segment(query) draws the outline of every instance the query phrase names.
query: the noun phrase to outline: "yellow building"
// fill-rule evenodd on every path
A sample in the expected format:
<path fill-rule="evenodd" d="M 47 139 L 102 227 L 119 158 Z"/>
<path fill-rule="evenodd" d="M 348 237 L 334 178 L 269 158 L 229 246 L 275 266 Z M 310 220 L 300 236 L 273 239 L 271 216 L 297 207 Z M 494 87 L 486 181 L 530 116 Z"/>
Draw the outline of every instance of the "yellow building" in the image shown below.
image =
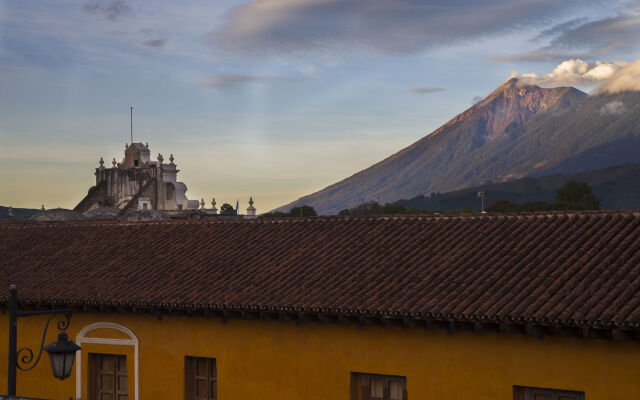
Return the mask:
<path fill-rule="evenodd" d="M 17 395 L 53 399 L 340 399 L 348 400 L 481 399 L 563 400 L 582 399 L 640 399 L 640 217 L 634 213 L 584 213 L 506 216 L 475 216 L 273 219 L 247 221 L 97 222 L 0 225 L 0 288 L 16 283 L 21 310 L 69 307 L 74 310 L 67 333 L 80 347 L 72 375 L 64 381 L 55 380 L 45 358 L 31 371 L 17 373 Z M 46 315 L 19 319 L 17 347 L 39 348 Z M 7 329 L 0 330 L 1 359 L 7 360 Z M 50 327 L 45 343 L 55 340 L 55 326 Z M 7 364 L 1 362 L 0 375 L 7 377 Z M 0 393 L 7 392 L 5 378 L 0 383 Z M 0 324 L 9 324 L 5 311 Z M 6 295 L 1 300 L 6 311 Z"/>

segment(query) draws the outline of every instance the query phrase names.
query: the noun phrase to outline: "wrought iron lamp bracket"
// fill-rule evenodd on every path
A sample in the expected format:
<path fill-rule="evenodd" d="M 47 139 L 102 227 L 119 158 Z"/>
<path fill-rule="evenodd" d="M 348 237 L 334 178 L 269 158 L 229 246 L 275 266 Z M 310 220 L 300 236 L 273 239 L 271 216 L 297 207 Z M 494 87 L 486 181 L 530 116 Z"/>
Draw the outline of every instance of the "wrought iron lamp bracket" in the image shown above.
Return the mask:
<path fill-rule="evenodd" d="M 61 332 L 65 332 L 70 323 L 71 309 L 64 309 L 62 310 L 42 310 L 34 311 L 18 312 L 18 317 L 51 314 L 45 325 L 40 348 L 36 359 L 33 362 L 34 356 L 33 351 L 27 347 L 20 348 L 16 354 L 17 358 L 16 363 L 17 368 L 23 371 L 28 371 L 34 368 L 38 363 L 41 357 L 45 344 L 46 337 L 49 325 L 54 318 L 62 315 L 64 318 L 56 323 L 57 329 Z M 21 356 L 19 355 L 23 352 L 25 353 Z M 24 366 L 24 367 L 20 365 L 21 362 Z"/>

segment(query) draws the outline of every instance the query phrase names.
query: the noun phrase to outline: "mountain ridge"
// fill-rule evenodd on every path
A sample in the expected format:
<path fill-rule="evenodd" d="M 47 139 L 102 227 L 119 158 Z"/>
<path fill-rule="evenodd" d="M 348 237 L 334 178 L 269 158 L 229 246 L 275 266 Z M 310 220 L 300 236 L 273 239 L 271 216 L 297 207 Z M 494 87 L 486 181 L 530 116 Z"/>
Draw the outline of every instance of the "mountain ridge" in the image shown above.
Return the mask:
<path fill-rule="evenodd" d="M 546 89 L 533 85 L 524 84 L 515 77 L 502 83 L 484 99 L 456 116 L 428 135 L 377 163 L 321 190 L 301 198 L 277 209 L 282 210 L 303 204 L 311 205 L 322 214 L 331 214 L 367 201 L 389 202 L 433 191 L 448 191 L 482 183 L 488 180 L 504 180 L 519 177 L 520 171 L 513 175 L 496 173 L 484 174 L 477 171 L 487 162 L 497 162 L 500 154 L 505 151 L 504 144 L 516 140 L 523 127 L 542 115 L 559 115 L 587 98 L 587 94 L 572 87 L 563 87 Z"/>

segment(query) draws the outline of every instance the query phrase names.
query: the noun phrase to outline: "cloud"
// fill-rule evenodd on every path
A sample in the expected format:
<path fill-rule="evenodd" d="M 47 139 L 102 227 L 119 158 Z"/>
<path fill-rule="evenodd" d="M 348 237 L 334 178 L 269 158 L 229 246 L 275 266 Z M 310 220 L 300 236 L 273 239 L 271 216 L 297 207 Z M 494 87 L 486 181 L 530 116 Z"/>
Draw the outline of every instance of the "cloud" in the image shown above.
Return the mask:
<path fill-rule="evenodd" d="M 159 38 L 155 39 L 150 39 L 143 42 L 142 43 L 143 45 L 154 48 L 159 49 L 161 49 L 164 45 L 166 43 L 166 39 L 162 38 Z"/>
<path fill-rule="evenodd" d="M 517 1 L 499 0 L 475 0 L 471 2 L 459 0 L 254 0 L 229 10 L 224 25 L 209 35 L 209 42 L 215 47 L 230 51 L 252 54 L 261 53 L 282 54 L 316 52 L 351 52 L 355 49 L 384 54 L 403 54 L 419 52 L 428 48 L 441 46 L 487 35 L 549 23 L 565 12 L 570 12 L 576 5 L 585 8 L 597 2 L 591 1 L 521 0 Z"/>
<path fill-rule="evenodd" d="M 582 58 L 605 55 L 615 51 L 619 51 L 637 49 L 638 37 L 640 37 L 640 13 L 634 12 L 628 12 L 615 16 L 578 24 L 573 20 L 571 24 L 564 23 L 543 32 L 538 38 L 546 36 L 554 36 L 547 45 L 534 50 L 493 58 L 496 62 L 545 61 L 556 61 L 569 58 Z"/>
<path fill-rule="evenodd" d="M 604 105 L 598 110 L 599 114 L 604 115 L 620 115 L 626 112 L 626 108 L 625 104 L 621 101 L 612 101 Z"/>
<path fill-rule="evenodd" d="M 121 17 L 132 13 L 132 8 L 125 3 L 124 1 L 120 0 L 116 0 L 105 6 L 105 5 L 99 3 L 95 3 L 87 4 L 83 7 L 83 11 L 88 14 L 101 15 L 108 19 L 108 20 L 115 21 Z"/>
<path fill-rule="evenodd" d="M 620 61 L 610 62 L 599 62 L 589 63 L 579 59 L 572 59 L 560 63 L 552 72 L 541 75 L 534 73 L 521 74 L 516 72 L 512 72 L 509 78 L 517 77 L 523 83 L 537 85 L 543 87 L 572 86 L 592 86 L 601 82 L 609 78 L 617 71 L 629 63 Z"/>
<path fill-rule="evenodd" d="M 251 83 L 258 83 L 262 84 L 271 83 L 276 83 L 295 82 L 305 79 L 303 78 L 294 77 L 274 76 L 255 75 L 243 74 L 221 74 L 217 75 L 209 76 L 200 80 L 197 84 L 199 87 L 206 88 L 217 88 L 226 87 Z"/>
<path fill-rule="evenodd" d="M 618 71 L 593 91 L 593 94 L 604 93 L 615 93 L 625 91 L 640 91 L 640 58 Z"/>
<path fill-rule="evenodd" d="M 542 31 L 532 40 L 535 41 L 541 40 L 547 38 L 554 38 L 571 30 L 589 21 L 585 18 L 576 18 L 556 25 L 552 27 Z"/>
<path fill-rule="evenodd" d="M 420 95 L 423 94 L 433 93 L 442 91 L 446 90 L 444 88 L 434 87 L 415 87 L 413 88 L 407 88 L 407 91 L 411 93 Z"/>

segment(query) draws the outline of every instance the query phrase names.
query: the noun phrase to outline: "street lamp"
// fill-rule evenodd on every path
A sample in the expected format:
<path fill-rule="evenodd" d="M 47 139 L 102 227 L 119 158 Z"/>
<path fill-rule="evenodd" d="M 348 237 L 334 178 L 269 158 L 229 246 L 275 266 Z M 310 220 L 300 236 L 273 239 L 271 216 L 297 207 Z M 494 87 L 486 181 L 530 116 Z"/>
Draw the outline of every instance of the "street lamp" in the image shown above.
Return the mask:
<path fill-rule="evenodd" d="M 70 376 L 71 371 L 76 353 L 76 352 L 82 348 L 69 340 L 66 332 L 59 333 L 57 342 L 52 342 L 43 349 L 49 353 L 50 361 L 54 377 L 60 380 L 63 380 Z"/>
<path fill-rule="evenodd" d="M 16 396 L 16 377 L 17 369 L 25 371 L 33 369 L 38 363 L 44 350 L 48 352 L 54 377 L 61 380 L 65 379 L 70 375 L 75 356 L 80 347 L 68 339 L 66 332 L 70 322 L 70 309 L 23 311 L 18 311 L 17 290 L 16 285 L 11 285 L 9 301 L 9 346 L 8 369 L 8 396 Z M 52 314 L 46 322 L 39 352 L 34 362 L 34 351 L 26 347 L 17 350 L 17 321 L 19 317 L 23 317 Z M 58 336 L 58 341 L 50 343 L 45 348 L 44 344 L 49 324 L 54 317 L 61 314 L 66 318 L 57 323 L 57 328 L 61 331 Z M 23 351 L 24 355 L 19 360 L 24 366 L 19 365 L 18 357 Z"/>

